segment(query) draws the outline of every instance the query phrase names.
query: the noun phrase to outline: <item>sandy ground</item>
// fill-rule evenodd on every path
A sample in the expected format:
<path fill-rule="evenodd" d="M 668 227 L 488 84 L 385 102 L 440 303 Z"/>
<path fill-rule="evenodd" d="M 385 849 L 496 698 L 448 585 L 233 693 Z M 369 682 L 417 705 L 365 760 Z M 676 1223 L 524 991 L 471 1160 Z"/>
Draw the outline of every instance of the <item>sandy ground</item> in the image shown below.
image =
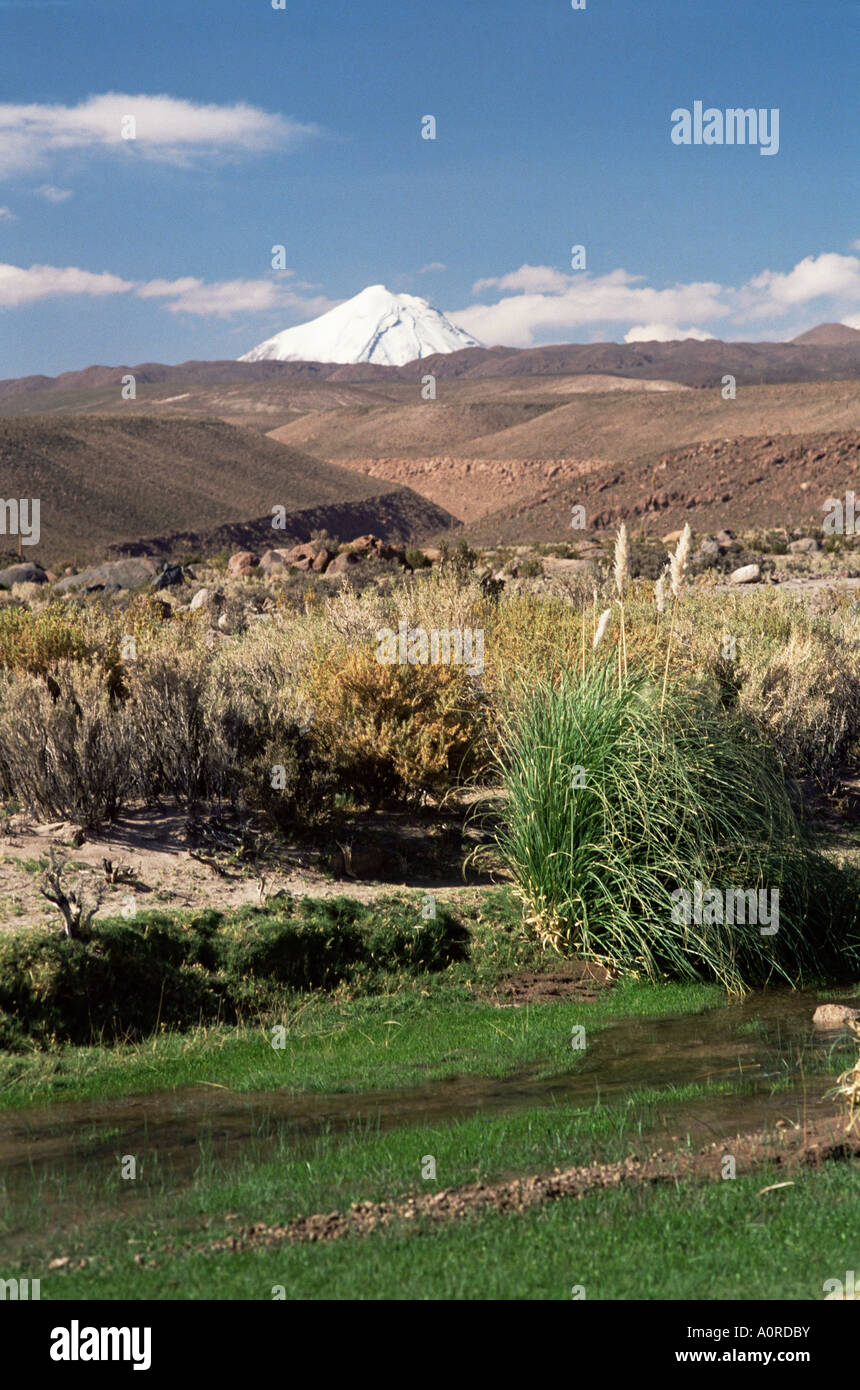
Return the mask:
<path fill-rule="evenodd" d="M 453 871 L 431 878 L 407 873 L 402 882 L 332 874 L 319 866 L 320 854 L 311 846 L 285 845 L 267 853 L 263 870 L 258 863 L 232 863 L 222 854 L 189 843 L 187 815 L 178 809 L 127 811 L 101 833 L 78 842 L 77 827 L 63 821 L 39 825 L 20 815 L 9 818 L 0 835 L 0 931 L 27 927 L 58 928 L 61 924 L 60 912 L 39 893 L 39 881 L 51 847 L 67 860 L 69 881 L 79 880 L 84 889 L 101 881 L 106 893 L 97 916 L 117 915 L 132 905 L 138 910 L 215 907 L 226 911 L 249 903 L 258 905 L 282 888 L 292 896 L 328 897 L 344 894 L 365 902 L 402 888 L 430 891 L 442 901 L 477 891 Z M 109 883 L 104 861 L 131 871 L 132 882 Z"/>

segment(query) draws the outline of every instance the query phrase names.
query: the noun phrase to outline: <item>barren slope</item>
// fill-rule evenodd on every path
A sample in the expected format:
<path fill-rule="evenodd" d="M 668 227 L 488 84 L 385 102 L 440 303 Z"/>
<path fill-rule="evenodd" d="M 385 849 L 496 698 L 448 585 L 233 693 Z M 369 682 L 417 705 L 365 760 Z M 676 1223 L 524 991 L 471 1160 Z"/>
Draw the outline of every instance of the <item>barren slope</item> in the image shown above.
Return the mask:
<path fill-rule="evenodd" d="M 0 420 L 0 469 L 4 497 L 39 498 L 41 509 L 41 543 L 26 550 L 27 559 L 99 558 L 109 544 L 182 531 L 201 535 L 221 526 L 267 516 L 277 504 L 294 513 L 327 506 L 333 521 L 338 511 L 383 494 L 400 494 L 400 489 L 292 450 L 260 435 L 216 420 L 81 416 L 66 418 L 25 418 Z M 415 531 L 443 525 L 445 518 L 436 507 L 406 493 L 397 509 L 399 517 L 412 516 Z M 16 542 L 5 537 L 7 553 Z"/>
<path fill-rule="evenodd" d="M 583 472 L 580 477 L 543 487 L 529 498 L 486 516 L 468 528 L 469 536 L 484 543 L 574 540 L 585 533 L 570 530 L 571 509 L 576 503 L 585 506 L 588 533 L 615 529 L 623 518 L 634 531 L 657 535 L 689 522 L 695 530 L 715 532 L 724 527 L 736 529 L 822 526 L 828 497 L 844 498 L 849 489 L 860 495 L 860 432 L 736 438 L 706 443 L 629 463 L 611 463 Z"/>

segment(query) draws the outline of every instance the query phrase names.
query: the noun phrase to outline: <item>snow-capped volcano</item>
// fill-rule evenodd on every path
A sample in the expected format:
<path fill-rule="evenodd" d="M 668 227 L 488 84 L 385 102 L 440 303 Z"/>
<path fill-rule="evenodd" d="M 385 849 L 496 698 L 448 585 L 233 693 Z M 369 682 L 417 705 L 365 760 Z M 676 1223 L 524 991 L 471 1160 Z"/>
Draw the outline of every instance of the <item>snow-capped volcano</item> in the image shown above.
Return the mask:
<path fill-rule="evenodd" d="M 425 299 L 406 294 L 395 294 L 380 284 L 367 288 L 351 299 L 311 321 L 285 330 L 262 343 L 238 359 L 245 362 L 268 360 L 287 361 L 306 361 L 347 364 L 364 362 L 394 366 L 400 366 L 435 353 L 450 353 L 469 347 L 483 346 L 478 341 L 454 325 Z"/>

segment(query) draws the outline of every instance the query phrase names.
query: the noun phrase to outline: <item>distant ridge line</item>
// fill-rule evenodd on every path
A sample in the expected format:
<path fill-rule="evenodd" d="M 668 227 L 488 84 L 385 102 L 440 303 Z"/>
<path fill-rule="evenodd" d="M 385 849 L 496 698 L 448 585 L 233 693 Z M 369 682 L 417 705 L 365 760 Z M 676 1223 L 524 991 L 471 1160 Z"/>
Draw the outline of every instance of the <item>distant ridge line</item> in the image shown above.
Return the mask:
<path fill-rule="evenodd" d="M 131 366 L 93 366 L 52 377 L 38 375 L 0 380 L 0 405 L 22 396 L 121 386 L 123 375 L 134 375 L 138 387 L 162 384 L 216 384 L 276 380 L 315 380 L 358 384 L 376 381 L 420 381 L 428 372 L 439 379 L 608 373 L 642 379 L 669 379 L 689 386 L 706 388 L 719 385 L 725 372 L 736 375 L 739 382 L 773 384 L 800 381 L 851 379 L 860 378 L 860 332 L 836 325 L 857 336 L 837 343 L 810 341 L 820 330 L 814 329 L 790 343 L 760 343 L 686 340 L 682 342 L 563 344 L 524 349 L 475 347 L 431 356 L 397 367 L 365 363 L 352 364 L 263 361 L 249 363 L 230 360 L 192 361 L 174 365 L 149 362 Z M 820 325 L 821 337 L 829 337 L 832 326 Z"/>

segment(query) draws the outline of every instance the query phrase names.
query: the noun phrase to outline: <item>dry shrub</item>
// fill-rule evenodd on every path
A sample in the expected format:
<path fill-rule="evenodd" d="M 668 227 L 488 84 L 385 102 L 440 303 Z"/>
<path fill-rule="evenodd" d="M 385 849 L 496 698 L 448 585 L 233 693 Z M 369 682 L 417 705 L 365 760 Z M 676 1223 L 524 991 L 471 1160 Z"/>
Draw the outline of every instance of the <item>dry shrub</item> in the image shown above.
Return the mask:
<path fill-rule="evenodd" d="M 15 797 L 47 818 L 69 818 L 91 827 L 114 814 L 131 788 L 134 734 L 116 697 L 111 696 L 101 671 L 69 660 L 56 664 L 51 690 L 36 676 L 0 671 L 0 797 Z"/>
<path fill-rule="evenodd" d="M 850 1132 L 860 1117 L 860 1055 L 852 1066 L 837 1077 L 838 1083 L 835 1093 L 843 1106 L 846 1120 L 846 1132 Z M 851 1020 L 849 1026 L 860 1044 L 860 1024 L 855 1020 Z"/>
<path fill-rule="evenodd" d="M 509 688 L 513 679 L 521 686 L 523 677 L 543 676 L 579 665 L 584 622 L 587 648 L 590 654 L 593 631 L 592 606 L 580 611 L 557 597 L 540 597 L 528 591 L 521 591 L 498 603 L 489 616 L 489 630 L 486 641 L 487 653 L 487 686 L 495 693 L 512 694 Z"/>
<path fill-rule="evenodd" d="M 69 603 L 53 603 L 36 612 L 24 607 L 8 607 L 0 611 L 0 668 L 43 676 L 52 672 L 57 663 L 65 660 L 98 663 L 115 689 L 119 681 L 119 647 L 115 634 L 102 615 L 83 611 Z"/>
<path fill-rule="evenodd" d="M 860 686 L 858 682 L 856 656 L 839 646 L 833 636 L 813 632 L 793 632 L 785 647 L 760 664 L 755 663 L 741 686 L 739 706 L 754 716 L 778 748 L 785 762 L 794 769 L 822 775 L 845 757 L 850 745 L 860 737 Z"/>
<path fill-rule="evenodd" d="M 126 697 L 123 704 L 123 717 L 130 731 L 130 762 L 135 793 L 148 801 L 166 793 L 181 801 L 190 801 L 199 796 L 216 795 L 222 791 L 225 772 L 232 755 L 225 745 L 219 723 L 211 718 L 207 707 L 207 687 L 210 677 L 211 657 L 200 634 L 172 626 L 151 639 L 138 642 L 136 659 L 125 666 Z"/>
<path fill-rule="evenodd" d="M 308 691 L 316 713 L 311 733 L 317 748 L 328 758 L 342 785 L 372 803 L 391 796 L 443 795 L 474 769 L 481 733 L 481 701 L 473 681 L 463 667 L 438 665 L 380 664 L 373 651 L 342 648 L 319 661 L 309 673 Z"/>

